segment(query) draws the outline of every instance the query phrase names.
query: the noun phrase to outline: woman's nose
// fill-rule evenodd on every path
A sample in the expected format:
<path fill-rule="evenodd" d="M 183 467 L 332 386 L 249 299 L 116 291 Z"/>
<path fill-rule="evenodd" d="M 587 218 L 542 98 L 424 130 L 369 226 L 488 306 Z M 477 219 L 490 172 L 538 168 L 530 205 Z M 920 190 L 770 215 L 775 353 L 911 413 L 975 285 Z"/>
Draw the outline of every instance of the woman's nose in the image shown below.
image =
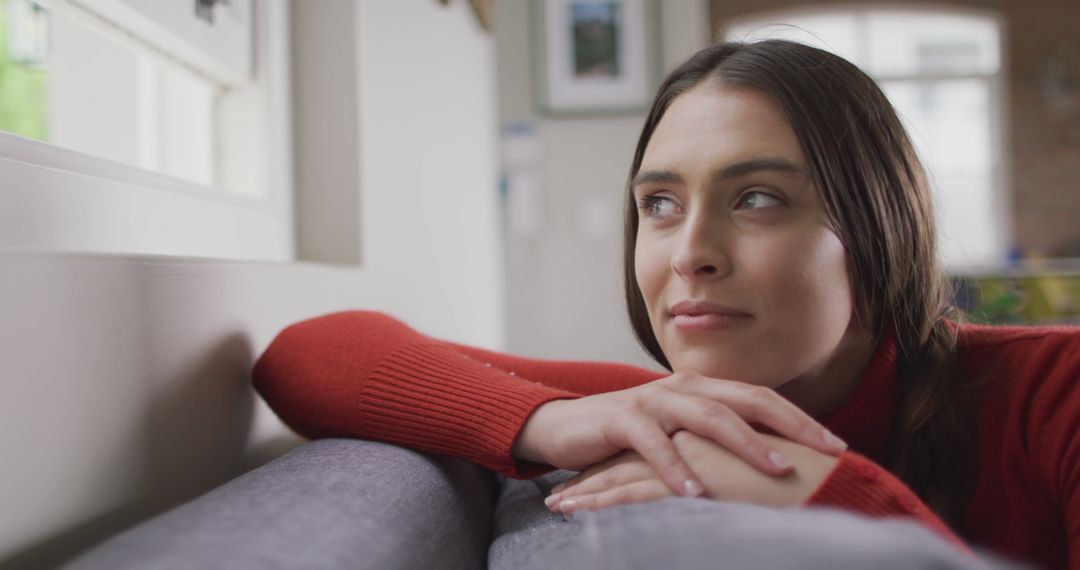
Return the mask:
<path fill-rule="evenodd" d="M 731 261 L 724 247 L 724 242 L 721 229 L 707 223 L 698 222 L 685 225 L 684 232 L 672 256 L 672 268 L 679 276 L 689 280 L 716 279 L 727 275 L 731 270 Z"/>

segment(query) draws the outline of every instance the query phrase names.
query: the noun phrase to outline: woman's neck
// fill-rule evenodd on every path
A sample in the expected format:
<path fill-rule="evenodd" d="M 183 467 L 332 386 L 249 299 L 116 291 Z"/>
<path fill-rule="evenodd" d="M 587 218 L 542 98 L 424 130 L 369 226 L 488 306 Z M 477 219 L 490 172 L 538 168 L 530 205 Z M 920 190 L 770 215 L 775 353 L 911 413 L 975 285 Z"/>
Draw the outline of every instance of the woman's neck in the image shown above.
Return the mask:
<path fill-rule="evenodd" d="M 845 404 L 860 382 L 866 368 L 873 356 L 876 346 L 875 337 L 856 324 L 854 319 L 831 357 L 819 366 L 777 388 L 778 393 L 812 416 L 820 418 L 830 415 Z"/>

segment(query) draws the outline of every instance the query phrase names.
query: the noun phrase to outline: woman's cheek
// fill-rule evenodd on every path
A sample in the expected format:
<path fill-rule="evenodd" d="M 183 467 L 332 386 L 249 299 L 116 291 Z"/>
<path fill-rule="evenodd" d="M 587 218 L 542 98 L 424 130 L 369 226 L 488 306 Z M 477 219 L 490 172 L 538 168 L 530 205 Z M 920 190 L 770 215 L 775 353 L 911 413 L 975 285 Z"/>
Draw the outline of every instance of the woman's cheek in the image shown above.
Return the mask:
<path fill-rule="evenodd" d="M 810 302 L 810 307 L 821 302 L 831 305 L 836 300 L 849 297 L 850 285 L 847 277 L 845 252 L 843 246 L 832 232 L 824 229 L 814 235 L 808 236 L 795 236 L 787 243 L 771 252 L 773 279 L 778 282 L 787 286 L 783 296 L 794 304 L 806 305 Z"/>
<path fill-rule="evenodd" d="M 853 306 L 850 277 L 848 273 L 847 265 L 846 252 L 838 237 L 830 231 L 825 231 L 820 240 L 815 265 L 821 268 L 816 277 L 816 286 L 819 290 L 819 295 L 823 307 L 828 307 L 830 314 L 825 317 L 829 320 L 846 329 L 849 322 Z"/>
<path fill-rule="evenodd" d="M 767 319 L 766 345 L 786 347 L 786 365 L 775 371 L 780 376 L 790 378 L 803 373 L 803 369 L 817 365 L 838 342 L 850 320 L 850 292 L 843 247 L 831 232 L 823 230 L 793 232 L 767 244 L 758 242 L 754 251 L 746 250 L 744 260 L 757 260 L 746 269 L 753 272 L 755 289 L 761 297 L 762 317 Z"/>
<path fill-rule="evenodd" d="M 850 280 L 848 275 L 845 251 L 838 238 L 831 231 L 823 230 L 820 235 L 807 243 L 808 247 L 802 253 L 802 265 L 798 291 L 791 292 L 792 297 L 799 300 L 800 307 L 792 307 L 793 311 L 801 310 L 804 330 L 815 330 L 814 352 L 834 352 L 850 323 L 853 309 Z"/>
<path fill-rule="evenodd" d="M 662 291 L 667 278 L 670 265 L 669 258 L 664 256 L 664 252 L 658 240 L 651 240 L 639 237 L 635 247 L 635 276 L 651 318 L 655 323 L 654 306 Z"/>

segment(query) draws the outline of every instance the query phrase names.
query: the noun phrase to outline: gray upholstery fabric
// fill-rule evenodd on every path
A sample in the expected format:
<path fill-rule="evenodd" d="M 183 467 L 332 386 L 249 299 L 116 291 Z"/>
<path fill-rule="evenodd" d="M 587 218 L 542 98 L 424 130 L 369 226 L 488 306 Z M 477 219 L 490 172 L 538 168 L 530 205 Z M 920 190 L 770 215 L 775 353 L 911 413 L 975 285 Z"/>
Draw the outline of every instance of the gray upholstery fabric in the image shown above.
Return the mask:
<path fill-rule="evenodd" d="M 386 444 L 358 440 L 328 439 L 311 442 L 198 498 L 115 537 L 66 566 L 75 570 L 144 568 L 151 569 L 303 569 L 377 569 L 484 568 L 491 535 L 491 516 L 496 484 L 492 473 L 464 461 L 430 456 Z"/>
<path fill-rule="evenodd" d="M 578 514 L 568 521 L 547 511 L 541 501 L 553 485 L 573 474 L 561 470 L 530 481 L 496 478 L 490 472 L 462 461 L 426 455 L 381 443 L 333 439 L 311 442 L 195 500 L 116 537 L 74 561 L 68 568 L 83 570 L 140 568 L 157 569 L 249 568 L 462 569 L 528 570 L 554 568 L 565 570 L 722 568 L 727 569 L 790 568 L 961 569 L 990 567 L 960 553 L 921 526 L 897 520 L 872 520 L 836 510 L 776 510 L 750 505 L 679 498 Z"/>
<path fill-rule="evenodd" d="M 705 499 L 676 498 L 576 514 L 570 521 L 551 513 L 541 504 L 551 487 L 574 474 L 563 470 L 531 481 L 503 479 L 500 499 L 496 508 L 496 535 L 489 554 L 490 568 L 501 570 L 525 570 L 555 568 L 562 570 L 590 569 L 664 570 L 793 568 L 808 569 L 872 568 L 885 570 L 1005 568 L 1000 562 L 980 561 L 962 553 L 920 525 L 895 519 L 875 520 L 836 510 L 817 509 L 779 510 L 746 504 L 722 503 Z"/>

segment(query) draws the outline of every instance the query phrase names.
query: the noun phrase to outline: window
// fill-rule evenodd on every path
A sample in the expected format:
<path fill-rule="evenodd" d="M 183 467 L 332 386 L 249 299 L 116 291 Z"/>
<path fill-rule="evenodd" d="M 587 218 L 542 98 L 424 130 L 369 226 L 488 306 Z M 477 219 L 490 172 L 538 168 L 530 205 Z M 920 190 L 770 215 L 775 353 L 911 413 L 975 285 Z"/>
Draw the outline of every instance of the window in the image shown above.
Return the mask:
<path fill-rule="evenodd" d="M 0 132 L 0 248 L 130 253 L 283 260 L 294 258 L 290 116 L 288 3 L 283 0 L 0 0 Z"/>
<path fill-rule="evenodd" d="M 771 38 L 791 39 L 826 49 L 851 60 L 876 79 L 898 111 L 930 175 L 941 236 L 940 251 L 948 269 L 955 270 L 998 265 L 1006 260 L 1009 244 L 1009 205 L 1005 194 L 1002 140 L 1001 33 L 998 18 L 978 13 L 958 13 L 934 10 L 823 8 L 770 14 L 742 19 L 728 30 L 727 37 L 738 41 Z"/>
<path fill-rule="evenodd" d="M 0 87 L 10 99 L 0 128 L 84 153 L 185 179 L 206 186 L 223 188 L 217 176 L 218 110 L 220 97 L 228 91 L 229 82 L 189 65 L 160 44 L 143 39 L 117 23 L 125 21 L 119 9 L 100 2 L 76 3 L 54 0 L 46 9 L 44 0 L 0 0 L 0 28 L 6 31 L 0 50 L 0 63 L 12 71 L 0 76 Z M 240 71 L 234 75 L 233 84 L 242 84 L 250 75 Z"/>
<path fill-rule="evenodd" d="M 39 139 L 45 138 L 46 90 L 45 62 L 47 55 L 47 16 L 43 7 L 28 1 L 0 0 L 0 129 Z"/>

